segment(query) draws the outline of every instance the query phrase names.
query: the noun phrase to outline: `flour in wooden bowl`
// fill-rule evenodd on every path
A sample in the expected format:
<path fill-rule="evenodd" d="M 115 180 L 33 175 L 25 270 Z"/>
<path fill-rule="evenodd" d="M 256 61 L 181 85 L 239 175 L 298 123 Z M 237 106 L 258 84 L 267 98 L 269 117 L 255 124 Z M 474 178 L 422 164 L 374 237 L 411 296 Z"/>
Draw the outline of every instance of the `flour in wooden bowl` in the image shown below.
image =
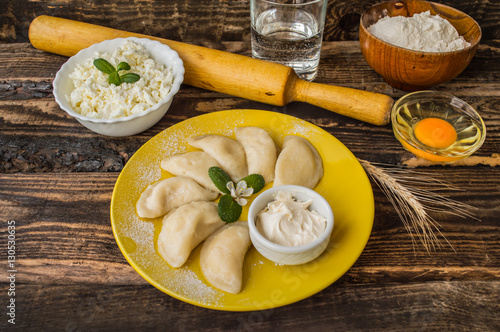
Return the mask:
<path fill-rule="evenodd" d="M 396 16 L 392 17 L 388 16 L 384 17 L 368 28 L 368 31 L 378 38 L 393 45 L 417 51 L 430 52 L 448 52 L 460 50 L 471 45 L 460 35 L 452 24 L 438 15 L 431 15 L 430 10 L 419 14 L 416 14 L 411 17 Z"/>

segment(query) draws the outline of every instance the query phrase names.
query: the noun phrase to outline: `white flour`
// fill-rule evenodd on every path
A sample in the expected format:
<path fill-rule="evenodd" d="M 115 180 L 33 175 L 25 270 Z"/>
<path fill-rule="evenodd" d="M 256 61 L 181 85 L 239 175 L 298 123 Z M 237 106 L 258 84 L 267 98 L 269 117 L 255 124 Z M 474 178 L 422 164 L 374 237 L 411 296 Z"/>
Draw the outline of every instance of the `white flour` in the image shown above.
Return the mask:
<path fill-rule="evenodd" d="M 368 31 L 378 38 L 391 44 L 401 47 L 418 51 L 429 52 L 447 52 L 459 50 L 471 46 L 465 40 L 449 22 L 438 15 L 432 15 L 429 11 L 409 17 L 398 16 L 392 17 L 384 17 L 368 28 Z"/>

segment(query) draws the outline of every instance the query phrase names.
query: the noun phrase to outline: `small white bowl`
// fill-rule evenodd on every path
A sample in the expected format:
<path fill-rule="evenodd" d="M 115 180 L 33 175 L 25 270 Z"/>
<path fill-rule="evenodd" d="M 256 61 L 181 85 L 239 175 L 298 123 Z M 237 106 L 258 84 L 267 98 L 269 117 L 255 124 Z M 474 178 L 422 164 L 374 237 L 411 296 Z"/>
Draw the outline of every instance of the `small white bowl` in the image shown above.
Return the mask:
<path fill-rule="evenodd" d="M 251 204 L 248 214 L 248 222 L 251 240 L 258 252 L 268 259 L 276 263 L 286 265 L 297 265 L 309 262 L 317 258 L 326 248 L 330 239 L 334 224 L 334 217 L 332 209 L 326 199 L 313 190 L 301 186 L 291 185 L 283 185 L 281 186 L 273 187 L 258 195 Z M 315 211 L 326 218 L 327 224 L 325 231 L 314 241 L 301 246 L 294 247 L 290 247 L 277 244 L 265 238 L 256 228 L 256 222 L 258 213 L 266 207 L 268 203 L 274 201 L 279 191 L 291 192 L 294 198 L 299 201 L 313 200 L 309 208 Z"/>
<path fill-rule="evenodd" d="M 174 96 L 179 90 L 184 78 L 185 69 L 182 62 L 177 53 L 168 46 L 159 42 L 145 38 L 140 38 L 131 37 L 127 38 L 118 38 L 101 42 L 82 50 L 72 57 L 60 68 L 55 77 L 53 84 L 53 93 L 56 101 L 61 108 L 83 125 L 96 133 L 109 136 L 120 137 L 134 135 L 144 131 L 156 124 L 165 114 L 171 105 Z M 74 70 L 77 64 L 81 64 L 90 58 L 95 57 L 95 52 L 103 52 L 112 53 L 124 44 L 127 40 L 131 40 L 144 46 L 150 54 L 154 61 L 163 64 L 172 68 L 174 79 L 171 89 L 167 96 L 157 104 L 141 113 L 129 116 L 110 119 L 104 119 L 90 118 L 75 112 L 66 98 L 74 88 L 71 78 L 69 76 Z"/>

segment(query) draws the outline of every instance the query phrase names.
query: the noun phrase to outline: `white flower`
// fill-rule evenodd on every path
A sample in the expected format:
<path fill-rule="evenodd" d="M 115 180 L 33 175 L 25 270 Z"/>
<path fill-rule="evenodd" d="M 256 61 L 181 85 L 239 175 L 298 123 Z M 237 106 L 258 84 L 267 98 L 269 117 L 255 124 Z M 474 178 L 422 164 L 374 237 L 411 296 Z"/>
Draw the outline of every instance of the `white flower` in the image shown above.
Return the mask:
<path fill-rule="evenodd" d="M 245 180 L 240 180 L 237 184 L 235 189 L 234 184 L 231 180 L 226 185 L 227 189 L 230 190 L 232 196 L 240 206 L 243 206 L 247 204 L 247 199 L 243 198 L 244 197 L 248 197 L 252 195 L 253 193 L 253 188 L 248 188 Z"/>

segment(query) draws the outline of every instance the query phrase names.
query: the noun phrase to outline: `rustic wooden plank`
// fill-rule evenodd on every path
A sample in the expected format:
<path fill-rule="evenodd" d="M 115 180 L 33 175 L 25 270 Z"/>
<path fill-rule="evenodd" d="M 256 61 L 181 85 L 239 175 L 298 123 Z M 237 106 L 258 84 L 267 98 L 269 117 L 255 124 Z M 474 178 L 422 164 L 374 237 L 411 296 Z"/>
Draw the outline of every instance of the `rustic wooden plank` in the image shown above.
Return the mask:
<path fill-rule="evenodd" d="M 82 282 L 97 284 L 144 284 L 143 280 L 135 273 L 122 256 L 113 237 L 109 216 L 109 205 L 117 173 L 36 173 L 32 174 L 0 174 L 2 189 L 0 196 L 0 214 L 7 220 L 15 220 L 18 237 L 18 251 L 16 259 L 23 270 L 23 278 L 26 282 L 71 284 Z M 451 198 L 477 207 L 476 215 L 481 221 L 459 218 L 445 214 L 435 215 L 436 220 L 442 225 L 441 231 L 453 246 L 455 251 L 446 246 L 440 251 L 429 255 L 419 244 L 414 247 L 410 238 L 393 209 L 378 188 L 374 188 L 376 200 L 376 214 L 371 237 L 361 257 L 344 279 L 350 282 L 394 282 L 440 280 L 497 280 L 500 276 L 500 237 L 497 217 L 500 213 L 500 169 L 492 169 L 493 176 L 488 179 L 462 168 L 448 169 L 444 175 L 437 170 L 433 176 L 452 183 L 463 191 L 447 191 L 443 193 Z M 6 224 L 1 224 L 0 233 L 6 233 Z"/>
<path fill-rule="evenodd" d="M 205 98 L 198 97 L 191 87 L 179 93 L 165 117 L 157 124 L 150 129 L 138 135 L 122 138 L 115 138 L 98 135 L 85 128 L 60 109 L 52 98 L 32 99 L 28 101 L 0 101 L 0 111 L 2 115 L 2 134 L 0 138 L 0 171 L 10 173 L 19 172 L 119 171 L 131 155 L 150 138 L 172 125 L 191 117 L 214 111 L 243 108 L 260 109 L 285 113 L 310 122 L 332 134 L 347 146 L 357 157 L 371 161 L 393 164 L 412 164 L 418 166 L 430 166 L 430 163 L 421 163 L 410 153 L 405 151 L 394 137 L 390 125 L 382 127 L 374 126 L 355 120 L 303 103 L 293 103 L 283 107 L 276 107 L 238 98 L 211 94 Z M 466 166 L 482 164 L 493 166 L 500 164 L 499 148 L 500 142 L 500 133 L 497 129 L 500 121 L 497 106 L 500 102 L 500 97 L 483 98 L 470 96 L 469 103 L 480 110 L 487 127 L 487 138 L 481 149 L 470 158 L 456 164 Z"/>
<path fill-rule="evenodd" d="M 27 136 L 39 135 L 50 136 L 61 134 L 67 137 L 96 137 L 93 133 L 84 128 L 60 110 L 51 97 L 51 80 L 65 58 L 36 50 L 27 44 L 10 44 L 0 47 L 0 60 L 7 65 L 0 67 L 0 105 L 2 112 L 3 134 L 13 133 L 16 137 L 3 136 L 5 141 L 10 141 L 10 145 L 19 146 L 16 151 L 8 151 L 10 155 L 17 155 L 21 151 L 30 151 L 25 139 L 21 138 L 23 127 Z M 145 141 L 144 137 L 149 137 L 173 124 L 189 117 L 212 111 L 239 108 L 254 108 L 282 112 L 306 119 L 329 131 L 343 141 L 358 157 L 367 158 L 364 139 L 367 131 L 376 136 L 373 144 L 379 145 L 383 156 L 375 161 L 391 162 L 391 157 L 386 154 L 401 153 L 401 149 L 390 133 L 390 126 L 376 127 L 367 125 L 306 104 L 293 103 L 284 107 L 276 107 L 203 90 L 187 86 L 183 86 L 167 115 L 160 123 L 148 131 L 136 137 L 126 145 L 138 148 L 137 137 L 142 145 Z M 466 100 L 482 114 L 488 128 L 495 128 L 498 124 L 498 96 L 500 92 L 500 68 L 496 59 L 500 54 L 500 49 L 496 44 L 481 46 L 478 55 L 488 66 L 474 65 L 474 61 L 464 74 L 449 83 L 436 87 L 436 90 L 449 91 Z M 389 88 L 363 61 L 356 42 L 328 43 L 325 48 L 325 70 L 319 74 L 330 78 L 321 77 L 319 81 L 386 93 L 396 98 L 405 92 Z M 482 157 L 489 158 L 491 165 L 499 164 L 492 156 L 498 152 L 498 131 L 488 130 L 487 142 L 479 152 Z M 25 60 L 20 67 L 17 55 L 41 63 L 40 70 L 31 71 L 30 60 Z M 232 51 L 242 50 L 242 43 L 226 43 L 228 49 Z M 340 65 L 334 64 L 337 58 L 341 58 Z M 351 82 L 362 82 L 361 86 Z M 304 117 L 307 112 L 313 116 Z M 123 143 L 125 139 L 115 140 Z M 17 169 L 11 166 L 10 171 Z M 333 65 L 336 69 L 330 70 Z"/>
<path fill-rule="evenodd" d="M 26 136 L 41 135 L 48 137 L 62 135 L 70 140 L 74 137 L 74 144 L 79 144 L 79 139 L 82 135 L 91 139 L 91 146 L 95 140 L 102 142 L 111 140 L 101 137 L 95 138 L 94 134 L 80 125 L 59 109 L 51 97 L 51 79 L 65 58 L 38 51 L 25 44 L 10 44 L 5 47 L 0 47 L 0 60 L 8 64 L 0 68 L 0 96 L 5 102 L 0 102 L 4 125 L 2 137 L 4 145 L 3 162 L 11 163 L 2 168 L 10 172 L 43 169 L 64 169 L 56 160 L 54 168 L 47 164 L 48 156 L 32 158 L 26 155 L 27 151 L 39 150 L 43 147 L 34 147 L 33 142 L 23 137 L 22 130 L 26 131 Z M 415 159 L 410 153 L 403 153 L 403 160 L 399 156 L 403 150 L 391 134 L 390 126 L 382 127 L 374 127 L 303 103 L 293 103 L 283 107 L 271 106 L 183 85 L 166 117 L 158 124 L 145 133 L 135 136 L 127 145 L 127 150 L 124 154 L 129 155 L 145 142 L 145 137 L 150 137 L 171 125 L 190 117 L 213 111 L 240 108 L 252 108 L 283 112 L 313 122 L 336 136 L 354 152 L 356 156 L 374 161 L 390 163 L 411 162 L 415 164 Z M 487 66 L 471 65 L 472 73 L 461 76 L 446 84 L 434 88 L 437 90 L 448 91 L 464 99 L 477 109 L 483 117 L 488 129 L 497 127 L 499 121 L 497 108 L 500 91 L 500 70 L 494 61 L 500 54 L 499 48 L 495 45 L 483 45 L 480 50 L 481 61 L 492 64 Z M 320 81 L 385 93 L 397 98 L 405 93 L 391 88 L 363 62 L 357 42 L 343 42 L 326 44 L 323 68 L 328 68 L 320 72 Z M 481 150 L 477 152 L 478 159 L 469 159 L 467 165 L 483 164 L 498 165 L 498 130 L 488 130 L 487 139 Z M 37 59 L 46 64 L 47 70 L 42 69 L 32 72 L 27 59 L 21 67 L 13 61 L 19 52 L 22 58 Z M 374 160 L 369 159 L 371 152 L 365 149 L 367 131 L 376 136 L 370 140 L 375 149 L 381 152 Z M 228 49 L 234 51 L 242 48 L 243 43 L 227 43 Z M 20 155 L 31 162 L 27 164 L 11 158 Z M 68 158 L 66 151 L 51 151 L 57 155 L 62 155 Z M 344 57 L 340 66 L 334 65 L 335 59 Z M 120 166 L 112 166 L 100 170 L 120 169 Z M 112 144 L 119 144 L 127 139 L 116 139 Z M 41 77 L 24 77 L 29 74 L 41 75 Z M 89 158 L 72 158 L 79 162 Z M 85 149 L 90 155 L 93 149 Z M 358 81 L 363 82 L 361 86 L 357 83 L 351 83 Z M 466 82 L 470 77 L 476 78 Z M 330 67 L 337 67 L 329 71 Z"/>
<path fill-rule="evenodd" d="M 408 92 L 392 88 L 383 81 L 382 77 L 372 70 L 366 62 L 359 48 L 359 43 L 352 41 L 345 42 L 323 43 L 318 81 L 334 84 L 338 82 L 344 82 L 351 87 L 365 89 L 365 84 L 369 84 L 370 90 L 390 95 L 394 97 L 399 97 Z M 438 90 L 454 94 L 460 97 L 500 95 L 497 84 L 500 80 L 500 65 L 497 60 L 500 56 L 500 45 L 494 41 L 482 41 L 474 57 L 469 65 L 459 76 L 448 82 L 432 87 L 433 90 Z"/>
<path fill-rule="evenodd" d="M 65 285 L 43 285 L 35 284 L 23 285 L 16 294 L 18 299 L 31 299 L 18 305 L 16 327 L 20 329 L 81 331 L 90 330 L 157 330 L 160 326 L 172 331 L 185 331 L 198 330 L 202 325 L 204 331 L 285 331 L 296 330 L 321 331 L 337 329 L 345 330 L 395 331 L 404 324 L 405 331 L 433 330 L 438 331 L 494 331 L 500 329 L 500 319 L 497 314 L 500 297 L 500 281 L 483 282 L 479 281 L 461 282 L 435 282 L 394 284 L 334 284 L 325 290 L 303 301 L 283 307 L 253 312 L 232 312 L 218 311 L 197 307 L 177 300 L 166 295 L 149 285 L 107 285 L 75 284 L 70 287 Z"/>
<path fill-rule="evenodd" d="M 48 174 L 0 174 L 2 190 L 0 195 L 2 203 L 2 211 L 5 212 L 4 219 L 17 219 L 26 226 L 36 222 L 44 222 L 48 221 L 55 222 L 63 221 L 69 223 L 87 223 L 81 227 L 91 227 L 92 224 L 109 225 L 109 206 L 112 189 L 119 174 L 115 173 L 74 173 L 62 174 L 58 173 Z"/>
<path fill-rule="evenodd" d="M 67 58 L 37 50 L 28 43 L 0 44 L 0 61 L 4 64 L 0 69 L 0 99 L 26 99 L 35 97 L 46 96 L 51 92 L 51 83 L 56 73 Z M 392 88 L 384 82 L 382 77 L 372 70 L 363 58 L 358 41 L 348 41 L 346 42 L 325 42 L 323 46 L 319 72 L 316 81 L 322 83 L 339 85 L 383 93 L 396 97 L 402 96 L 406 92 Z M 500 65 L 497 60 L 500 55 L 500 45 L 495 41 L 483 41 L 471 63 L 462 74 L 451 81 L 434 87 L 435 90 L 448 91 L 455 94 L 459 97 L 466 96 L 500 96 Z M 250 42 L 225 42 L 218 45 L 217 49 L 239 54 L 250 56 Z M 37 70 L 33 71 L 33 64 L 36 64 Z M 196 93 L 200 93 L 197 88 Z"/>
<path fill-rule="evenodd" d="M 154 128 L 133 137 L 113 138 L 93 134 L 59 109 L 52 95 L 52 82 L 57 71 L 67 58 L 36 50 L 28 43 L 27 30 L 30 21 L 39 14 L 60 16 L 183 41 L 250 56 L 248 1 L 179 0 L 103 1 L 60 0 L 48 1 L 0 0 L 0 169 L 0 213 L 5 221 L 16 220 L 16 278 L 17 328 L 21 330 L 124 330 L 137 329 L 200 330 L 324 330 L 500 331 L 500 235 L 498 228 L 500 209 L 500 112 L 500 25 L 500 3 L 483 0 L 448 0 L 444 2 L 467 12 L 482 25 L 483 39 L 476 55 L 467 69 L 458 78 L 432 89 L 449 92 L 466 100 L 482 114 L 488 129 L 486 143 L 473 156 L 450 166 L 437 166 L 416 158 L 403 150 L 392 134 L 390 126 L 373 126 L 302 103 L 293 103 L 284 107 L 266 105 L 184 85 L 166 116 Z M 440 230 L 454 248 L 446 246 L 434 253 L 427 253 L 417 242 L 415 247 L 392 206 L 374 184 L 376 213 L 371 236 L 360 258 L 342 278 L 321 292 L 298 303 L 275 309 L 245 313 L 220 312 L 201 308 L 171 298 L 147 283 L 128 263 L 120 252 L 112 233 L 109 212 L 112 191 L 119 172 L 138 148 L 154 135 L 174 124 L 196 115 L 232 108 L 257 108 L 289 114 L 312 122 L 340 139 L 357 157 L 371 161 L 407 166 L 453 184 L 462 191 L 444 189 L 439 192 L 453 199 L 473 206 L 477 220 L 436 213 L 432 216 L 441 224 Z M 356 39 L 360 12 L 374 3 L 368 0 L 330 1 L 318 82 L 376 91 L 398 98 L 406 93 L 390 87 L 364 61 Z M 4 221 L 0 226 L 0 237 L 6 238 L 6 225 Z M 5 250 L 0 252 L 0 260 L 7 261 Z M 4 278 L 0 284 L 6 290 L 9 282 Z M 0 322 L 0 330 L 7 326 L 5 317 Z"/>
<path fill-rule="evenodd" d="M 0 29 L 0 42 L 28 42 L 28 25 L 36 16 L 44 14 L 78 20 L 155 36 L 204 45 L 216 45 L 222 41 L 241 41 L 250 39 L 249 1 L 241 0 L 220 1 L 214 0 L 199 0 L 188 2 L 180 0 L 165 1 L 161 0 L 125 1 L 107 1 L 59 0 L 51 1 L 5 0 L 0 3 L 0 21 L 5 22 Z M 328 4 L 324 36 L 325 41 L 356 40 L 358 36 L 359 19 L 363 11 L 375 3 L 370 0 L 336 1 L 330 0 Z M 454 0 L 439 1 L 463 11 L 476 20 L 481 26 L 484 40 L 500 39 L 500 29 L 498 25 L 500 18 L 500 4 L 494 1 Z"/>

